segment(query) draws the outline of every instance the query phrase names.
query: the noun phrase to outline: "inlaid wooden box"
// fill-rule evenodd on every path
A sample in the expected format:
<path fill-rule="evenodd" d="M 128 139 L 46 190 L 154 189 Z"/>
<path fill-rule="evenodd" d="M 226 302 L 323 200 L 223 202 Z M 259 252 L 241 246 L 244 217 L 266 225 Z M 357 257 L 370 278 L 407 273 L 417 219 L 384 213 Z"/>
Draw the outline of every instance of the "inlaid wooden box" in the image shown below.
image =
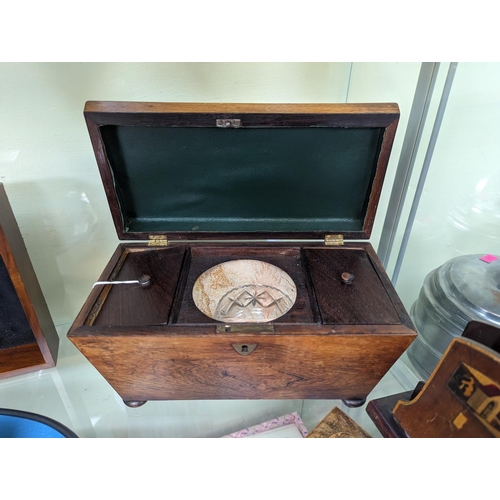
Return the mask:
<path fill-rule="evenodd" d="M 120 243 L 67 335 L 130 407 L 151 400 L 226 399 L 342 399 L 353 406 L 362 404 L 371 390 L 416 337 L 416 331 L 369 242 L 350 242 L 369 238 L 399 117 L 397 104 L 214 104 L 87 102 L 84 114 Z M 252 260 L 278 267 L 296 286 L 293 306 L 274 320 L 233 322 L 211 318 L 198 308 L 192 293 L 200 276 L 217 265 L 234 260 Z"/>
<path fill-rule="evenodd" d="M 59 339 L 53 323 L 13 212 L 6 194 L 4 186 L 0 182 L 0 379 L 55 366 L 58 352 Z"/>

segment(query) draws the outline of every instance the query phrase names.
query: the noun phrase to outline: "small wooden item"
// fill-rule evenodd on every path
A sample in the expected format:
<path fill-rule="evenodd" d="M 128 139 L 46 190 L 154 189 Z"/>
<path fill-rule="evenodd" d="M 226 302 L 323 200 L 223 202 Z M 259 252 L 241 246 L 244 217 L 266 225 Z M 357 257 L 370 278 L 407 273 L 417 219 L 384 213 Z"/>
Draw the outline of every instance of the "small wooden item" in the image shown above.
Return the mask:
<path fill-rule="evenodd" d="M 409 401 L 414 399 L 423 387 L 424 382 L 419 382 L 414 390 L 388 396 L 369 401 L 366 407 L 367 413 L 375 424 L 383 437 L 390 438 L 404 438 L 408 437 L 403 429 L 396 420 L 393 414 L 393 410 L 396 404 L 400 401 Z"/>
<path fill-rule="evenodd" d="M 34 271 L 30 259 L 6 194 L 3 184 L 0 184 L 0 379 L 55 366 L 58 352 L 59 339 Z"/>
<path fill-rule="evenodd" d="M 341 410 L 335 406 L 308 435 L 307 438 L 370 438 L 372 437 L 352 419 Z"/>
<path fill-rule="evenodd" d="M 88 102 L 84 113 L 115 226 L 121 242 L 90 294 L 67 336 L 130 406 L 138 407 L 148 400 L 229 399 L 341 399 L 351 406 L 362 405 L 367 395 L 416 337 L 415 329 L 370 243 L 350 243 L 347 239 L 367 239 L 370 235 L 399 116 L 396 104 L 207 104 Z"/>
<path fill-rule="evenodd" d="M 494 350 L 468 338 L 460 337 L 454 339 L 426 383 L 421 383 L 414 394 L 406 393 L 371 401 L 367 404 L 367 412 L 385 437 L 473 437 L 500 437 L 500 354 Z"/>

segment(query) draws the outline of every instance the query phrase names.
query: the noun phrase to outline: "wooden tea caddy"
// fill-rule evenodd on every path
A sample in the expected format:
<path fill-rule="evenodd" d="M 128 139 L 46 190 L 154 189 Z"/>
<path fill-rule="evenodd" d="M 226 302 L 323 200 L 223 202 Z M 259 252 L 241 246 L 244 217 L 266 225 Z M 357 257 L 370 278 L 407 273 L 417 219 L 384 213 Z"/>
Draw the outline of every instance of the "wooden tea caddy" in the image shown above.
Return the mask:
<path fill-rule="evenodd" d="M 370 243 L 346 241 L 350 239 L 369 239 L 399 116 L 397 104 L 231 104 L 87 102 L 84 113 L 111 212 L 121 242 L 94 287 L 67 336 L 119 394 L 128 406 L 139 406 L 150 400 L 231 399 L 341 399 L 350 406 L 361 406 L 371 390 L 416 337 L 416 331 Z M 294 281 L 298 292 L 295 304 L 287 314 L 269 323 L 227 324 L 208 318 L 195 305 L 192 295 L 194 282 L 204 272 L 217 264 L 236 259 L 262 260 L 283 269 Z"/>

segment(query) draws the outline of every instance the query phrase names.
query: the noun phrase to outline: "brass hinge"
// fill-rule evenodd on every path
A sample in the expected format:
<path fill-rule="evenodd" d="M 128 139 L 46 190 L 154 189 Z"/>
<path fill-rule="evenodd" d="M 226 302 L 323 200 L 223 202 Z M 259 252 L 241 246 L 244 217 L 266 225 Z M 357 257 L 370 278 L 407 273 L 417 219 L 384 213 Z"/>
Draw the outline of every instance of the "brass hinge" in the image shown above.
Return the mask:
<path fill-rule="evenodd" d="M 343 235 L 325 235 L 325 239 L 324 242 L 326 246 L 343 246 L 344 244 Z"/>
<path fill-rule="evenodd" d="M 149 246 L 153 247 L 160 246 L 168 246 L 168 241 L 166 235 L 149 235 L 148 247 Z"/>

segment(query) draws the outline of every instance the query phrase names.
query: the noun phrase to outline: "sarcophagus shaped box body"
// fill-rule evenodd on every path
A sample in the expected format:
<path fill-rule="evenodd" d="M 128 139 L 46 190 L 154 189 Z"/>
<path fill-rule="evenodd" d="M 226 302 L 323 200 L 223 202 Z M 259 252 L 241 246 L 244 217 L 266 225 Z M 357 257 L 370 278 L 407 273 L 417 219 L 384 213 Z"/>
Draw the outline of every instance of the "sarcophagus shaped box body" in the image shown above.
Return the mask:
<path fill-rule="evenodd" d="M 414 339 L 415 330 L 370 243 L 348 241 L 369 239 L 400 112 L 396 104 L 291 104 L 207 104 L 88 102 L 84 112 L 111 211 L 121 243 L 101 275 L 68 335 L 71 340 L 130 406 L 151 400 L 208 399 L 342 399 L 353 405 L 361 402 Z"/>

